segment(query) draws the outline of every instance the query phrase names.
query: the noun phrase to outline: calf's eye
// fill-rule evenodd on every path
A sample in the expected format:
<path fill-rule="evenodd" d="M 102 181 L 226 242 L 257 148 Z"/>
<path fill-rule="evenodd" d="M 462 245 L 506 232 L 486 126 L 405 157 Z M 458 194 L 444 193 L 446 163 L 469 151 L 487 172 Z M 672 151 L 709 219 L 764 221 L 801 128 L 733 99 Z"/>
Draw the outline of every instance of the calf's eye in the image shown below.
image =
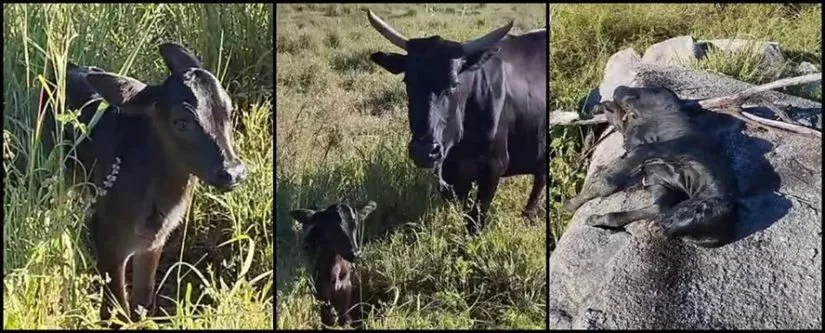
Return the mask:
<path fill-rule="evenodd" d="M 187 119 L 182 118 L 173 120 L 173 125 L 176 131 L 181 132 L 183 132 L 187 130 L 189 125 L 189 121 Z"/>

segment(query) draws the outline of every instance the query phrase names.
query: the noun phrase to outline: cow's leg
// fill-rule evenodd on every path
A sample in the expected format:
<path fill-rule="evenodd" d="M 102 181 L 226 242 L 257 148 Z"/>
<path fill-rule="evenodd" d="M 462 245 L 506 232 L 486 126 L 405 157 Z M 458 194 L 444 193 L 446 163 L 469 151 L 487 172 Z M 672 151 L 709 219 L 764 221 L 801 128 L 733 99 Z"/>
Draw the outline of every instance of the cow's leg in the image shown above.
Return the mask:
<path fill-rule="evenodd" d="M 538 209 L 538 205 L 539 199 L 544 188 L 546 184 L 547 176 L 546 170 L 542 170 L 534 175 L 533 183 L 529 198 L 526 206 L 522 215 L 531 221 L 534 221 L 536 217 Z"/>
<path fill-rule="evenodd" d="M 446 161 L 442 164 L 443 169 L 441 181 L 449 187 L 446 187 L 442 185 L 439 190 L 444 200 L 460 206 L 463 212 L 468 212 L 469 206 L 469 193 L 472 187 L 472 180 L 476 172 L 472 161 L 457 159 L 450 155 Z"/>
<path fill-rule="evenodd" d="M 109 281 L 106 285 L 100 310 L 100 320 L 106 321 L 111 319 L 112 313 L 116 313 L 116 306 L 118 305 L 128 314 L 130 310 L 127 300 L 125 277 L 125 273 L 126 263 L 130 255 L 129 250 L 117 237 L 117 231 L 111 232 L 106 228 L 111 221 L 105 221 L 95 212 L 90 223 L 93 244 L 97 261 L 97 267 L 100 274 L 109 276 Z M 117 328 L 120 326 L 112 323 L 111 328 Z"/>
<path fill-rule="evenodd" d="M 136 321 L 139 319 L 137 314 L 138 306 L 141 306 L 147 310 L 147 313 L 152 310 L 154 303 L 154 291 L 156 271 L 162 252 L 162 247 L 157 247 L 156 249 L 150 250 L 142 253 L 136 254 L 133 260 L 133 287 L 131 307 L 133 320 Z"/>
<path fill-rule="evenodd" d="M 620 228 L 632 222 L 642 220 L 649 220 L 654 218 L 658 215 L 676 205 L 683 197 L 677 192 L 668 190 L 664 185 L 656 184 L 649 187 L 654 200 L 653 204 L 647 207 L 635 210 L 622 212 L 615 212 L 602 215 L 591 215 L 586 222 L 587 225 L 592 226 L 616 228 Z"/>
<path fill-rule="evenodd" d="M 470 215 L 470 220 L 467 226 L 468 232 L 471 235 L 475 235 L 477 231 L 485 226 L 486 222 L 487 213 L 489 209 L 496 192 L 502 172 L 501 168 L 488 168 L 482 174 L 478 181 L 478 190 L 476 203 L 473 208 Z"/>

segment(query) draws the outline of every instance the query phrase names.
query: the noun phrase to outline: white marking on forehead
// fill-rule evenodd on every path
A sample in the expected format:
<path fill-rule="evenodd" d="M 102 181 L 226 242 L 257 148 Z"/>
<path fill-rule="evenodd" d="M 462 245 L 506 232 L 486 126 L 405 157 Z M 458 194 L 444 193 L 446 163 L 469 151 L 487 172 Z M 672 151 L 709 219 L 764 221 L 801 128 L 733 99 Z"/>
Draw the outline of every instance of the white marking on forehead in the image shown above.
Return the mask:
<path fill-rule="evenodd" d="M 227 110 L 231 110 L 231 100 L 228 94 L 225 90 L 221 85 L 219 79 L 210 72 L 206 70 L 201 71 L 205 73 L 212 79 L 210 81 L 214 84 L 214 88 L 218 93 L 220 98 L 225 104 Z"/>
<path fill-rule="evenodd" d="M 201 68 L 193 68 L 185 72 L 184 76 L 183 76 L 185 83 L 195 83 L 187 86 L 200 90 L 214 91 L 218 94 L 217 99 L 224 103 L 220 106 L 226 107 L 227 111 L 231 110 L 232 104 L 229 96 L 225 89 L 221 86 L 220 82 L 216 77 L 216 76 L 209 71 Z M 205 74 L 209 79 L 203 80 L 196 80 L 197 76 L 196 72 Z M 212 89 L 202 89 L 202 82 L 207 81 L 212 84 Z"/>

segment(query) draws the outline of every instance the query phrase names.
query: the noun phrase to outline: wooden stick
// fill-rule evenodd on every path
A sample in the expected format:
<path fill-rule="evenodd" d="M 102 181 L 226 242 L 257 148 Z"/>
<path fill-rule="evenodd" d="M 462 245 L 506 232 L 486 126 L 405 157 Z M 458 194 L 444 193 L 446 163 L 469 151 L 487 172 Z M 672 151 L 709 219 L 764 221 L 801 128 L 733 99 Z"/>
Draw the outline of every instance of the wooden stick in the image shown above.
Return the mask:
<path fill-rule="evenodd" d="M 562 111 L 554 111 L 550 113 L 550 126 L 560 125 L 561 126 L 570 126 L 589 125 L 605 123 L 607 122 L 606 117 L 602 114 L 594 115 L 593 119 L 580 120 L 578 112 Z"/>
<path fill-rule="evenodd" d="M 730 115 L 747 123 L 763 128 L 776 128 L 799 134 L 821 137 L 821 131 L 804 126 L 795 124 L 785 112 L 763 98 L 761 104 L 769 108 L 781 118 L 789 123 L 764 118 L 741 111 L 741 106 L 745 99 L 756 94 L 769 90 L 808 83 L 822 80 L 822 73 L 814 73 L 801 76 L 783 79 L 762 85 L 749 88 L 738 93 L 731 95 L 702 100 L 697 103 L 701 108 L 711 111 Z M 599 124 L 608 122 L 603 114 L 595 115 L 592 119 L 580 120 L 577 112 L 561 111 L 550 112 L 550 125 L 575 126 Z"/>
<path fill-rule="evenodd" d="M 757 86 L 749 88 L 738 93 L 731 95 L 699 101 L 699 105 L 704 109 L 716 109 L 738 103 L 747 98 L 753 95 L 770 90 L 813 82 L 822 80 L 822 76 L 821 72 L 783 79 Z"/>
<path fill-rule="evenodd" d="M 798 134 L 807 135 L 815 137 L 821 138 L 821 132 L 815 129 L 803 126 L 791 124 L 785 122 L 763 118 L 742 111 L 741 114 L 745 117 L 753 121 L 772 128 L 777 128 L 781 129 Z"/>
<path fill-rule="evenodd" d="M 790 116 L 782 109 L 778 107 L 766 99 L 767 98 L 762 97 L 760 103 L 763 106 L 771 110 L 775 114 L 783 121 L 787 123 L 796 125 L 800 125 L 799 123 L 790 118 Z"/>

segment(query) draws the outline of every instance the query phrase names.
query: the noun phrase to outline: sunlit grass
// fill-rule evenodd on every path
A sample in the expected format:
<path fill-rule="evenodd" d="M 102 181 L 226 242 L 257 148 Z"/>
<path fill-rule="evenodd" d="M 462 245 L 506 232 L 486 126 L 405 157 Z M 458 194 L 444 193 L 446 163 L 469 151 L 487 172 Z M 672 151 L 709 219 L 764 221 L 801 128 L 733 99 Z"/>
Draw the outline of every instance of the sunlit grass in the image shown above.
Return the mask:
<path fill-rule="evenodd" d="M 530 192 L 532 178 L 524 175 L 503 180 L 492 206 L 492 220 L 477 239 L 466 239 L 463 219 L 455 208 L 443 202 L 435 187 L 437 182 L 431 172 L 414 167 L 405 153 L 409 135 L 405 94 L 400 76 L 393 76 L 369 61 L 370 52 L 399 52 L 368 24 L 364 10 L 368 7 L 408 37 L 440 35 L 444 38 L 462 41 L 478 37 L 514 18 L 513 34 L 544 27 L 544 5 L 281 5 L 277 6 L 277 103 L 276 249 L 277 328 L 282 329 L 321 328 L 308 259 L 302 251 L 299 235 L 287 211 L 312 205 L 325 205 L 339 199 L 376 201 L 378 206 L 364 225 L 364 255 L 357 265 L 365 289 L 360 297 L 366 304 L 368 329 L 446 328 L 465 329 L 510 328 L 543 329 L 546 322 L 546 225 L 528 225 L 520 214 Z"/>
<path fill-rule="evenodd" d="M 272 43 L 272 5 L 108 5 L 3 5 L 4 10 L 4 124 L 4 245 L 3 268 L 4 329 L 62 328 L 67 329 L 98 328 L 98 310 L 103 291 L 86 239 L 85 218 L 88 201 L 68 194 L 63 178 L 61 149 L 42 151 L 39 141 L 50 134 L 38 113 L 38 95 L 46 77 L 56 77 L 59 85 L 50 98 L 60 119 L 56 131 L 74 124 L 71 110 L 63 110 L 65 65 L 68 60 L 82 66 L 92 65 L 157 84 L 168 74 L 156 47 L 166 41 L 182 43 L 194 51 L 219 78 L 237 105 L 235 149 L 250 169 L 249 180 L 235 192 L 221 195 L 206 186 L 198 186 L 185 224 L 169 237 L 158 273 L 158 314 L 126 327 L 167 328 L 244 328 L 273 329 L 273 275 L 272 192 L 273 149 L 271 137 Z"/>

